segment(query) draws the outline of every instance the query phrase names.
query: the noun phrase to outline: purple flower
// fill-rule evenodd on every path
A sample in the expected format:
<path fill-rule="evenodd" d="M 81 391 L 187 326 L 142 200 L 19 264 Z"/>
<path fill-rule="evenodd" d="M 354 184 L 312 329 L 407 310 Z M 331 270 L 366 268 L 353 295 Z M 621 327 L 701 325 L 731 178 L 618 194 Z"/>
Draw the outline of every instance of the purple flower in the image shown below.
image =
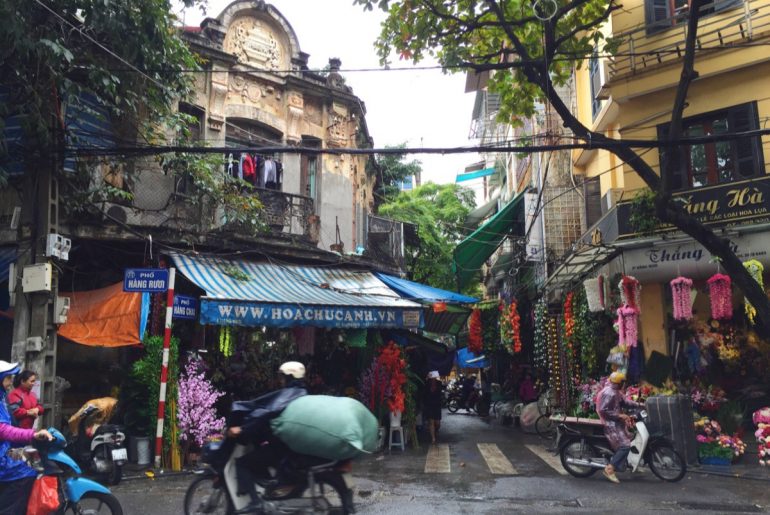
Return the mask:
<path fill-rule="evenodd" d="M 180 435 L 183 440 L 190 440 L 199 445 L 203 445 L 208 437 L 222 432 L 225 426 L 225 418 L 216 416 L 215 402 L 225 394 L 215 389 L 210 381 L 206 379 L 204 369 L 200 361 L 191 357 L 186 363 L 184 371 L 179 380 L 179 387 L 177 416 L 180 430 Z"/>

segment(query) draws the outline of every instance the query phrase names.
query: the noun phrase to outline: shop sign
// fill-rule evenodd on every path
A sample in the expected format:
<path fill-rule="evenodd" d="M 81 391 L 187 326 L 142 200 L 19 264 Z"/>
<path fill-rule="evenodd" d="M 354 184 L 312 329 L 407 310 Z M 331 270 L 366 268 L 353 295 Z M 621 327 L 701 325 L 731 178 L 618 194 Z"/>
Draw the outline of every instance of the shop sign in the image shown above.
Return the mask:
<path fill-rule="evenodd" d="M 700 279 L 709 277 L 718 271 L 717 265 L 712 256 L 706 249 L 696 242 L 692 241 L 678 244 L 662 244 L 647 248 L 624 251 L 623 260 L 626 273 L 633 276 L 642 281 L 664 282 L 680 275 L 692 278 Z M 741 261 L 755 259 L 761 262 L 766 266 L 770 266 L 770 232 L 765 232 L 729 238 L 732 249 Z"/>
<path fill-rule="evenodd" d="M 124 273 L 124 281 L 123 290 L 126 292 L 165 292 L 168 288 L 168 279 L 169 275 L 167 269 L 126 269 Z"/>
<path fill-rule="evenodd" d="M 703 224 L 712 227 L 728 227 L 749 223 L 753 224 L 770 222 L 770 175 L 759 178 L 698 188 L 672 194 L 673 198 L 680 201 L 683 208 Z M 630 223 L 632 202 L 624 202 L 617 205 L 617 215 L 619 239 L 639 236 Z M 655 232 L 664 232 L 674 230 L 673 226 L 666 226 Z"/>
<path fill-rule="evenodd" d="M 192 320 L 195 320 L 197 315 L 197 299 L 193 297 L 178 295 L 174 295 L 174 301 L 172 315 L 173 318 Z"/>
<path fill-rule="evenodd" d="M 236 301 L 202 299 L 200 309 L 200 324 L 251 326 L 288 327 L 306 326 L 338 328 L 418 328 L 423 326 L 422 311 L 418 309 L 383 307 L 359 307 L 313 306 L 290 304 L 257 303 Z"/>

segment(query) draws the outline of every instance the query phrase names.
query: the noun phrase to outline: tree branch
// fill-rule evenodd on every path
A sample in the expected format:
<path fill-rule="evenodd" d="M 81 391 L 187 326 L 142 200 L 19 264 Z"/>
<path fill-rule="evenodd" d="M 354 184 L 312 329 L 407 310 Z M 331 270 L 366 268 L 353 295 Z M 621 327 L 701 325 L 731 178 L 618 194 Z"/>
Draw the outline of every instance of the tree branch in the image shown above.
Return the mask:
<path fill-rule="evenodd" d="M 577 26 L 564 35 L 556 39 L 555 44 L 557 49 L 568 40 L 580 33 L 591 29 L 597 27 L 603 23 L 608 19 L 612 12 L 621 8 L 613 2 L 610 2 L 602 15 L 589 22 Z"/>

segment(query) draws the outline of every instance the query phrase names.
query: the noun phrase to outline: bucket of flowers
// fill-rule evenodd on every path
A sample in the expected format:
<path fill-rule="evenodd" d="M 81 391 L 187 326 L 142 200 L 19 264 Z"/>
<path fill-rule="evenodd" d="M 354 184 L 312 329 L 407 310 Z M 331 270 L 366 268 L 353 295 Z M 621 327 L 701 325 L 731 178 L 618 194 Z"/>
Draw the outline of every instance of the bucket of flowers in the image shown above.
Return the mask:
<path fill-rule="evenodd" d="M 698 442 L 698 453 L 699 459 L 702 464 L 713 465 L 728 465 L 738 460 L 744 454 L 746 447 L 745 443 L 738 437 L 734 435 L 732 436 L 722 434 L 722 428 L 718 422 L 707 417 L 702 417 L 695 422 L 696 438 Z"/>

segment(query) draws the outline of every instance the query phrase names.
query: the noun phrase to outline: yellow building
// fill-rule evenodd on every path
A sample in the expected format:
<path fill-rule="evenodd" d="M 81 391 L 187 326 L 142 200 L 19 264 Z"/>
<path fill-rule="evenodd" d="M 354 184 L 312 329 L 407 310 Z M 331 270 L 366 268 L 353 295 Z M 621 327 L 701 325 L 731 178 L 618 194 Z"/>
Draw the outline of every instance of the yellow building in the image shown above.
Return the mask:
<path fill-rule="evenodd" d="M 656 139 L 665 137 L 680 76 L 684 51 L 688 3 L 674 0 L 632 0 L 614 13 L 603 30 L 622 41 L 613 58 L 597 55 L 576 72 L 577 116 L 587 127 L 618 139 Z M 653 349 L 668 354 L 671 337 L 668 322 L 671 306 L 668 282 L 680 274 L 694 279 L 698 293 L 693 304 L 698 318 L 707 319 L 710 313 L 705 281 L 719 269 L 706 250 L 687 236 L 672 230 L 658 230 L 654 235 L 641 237 L 629 223 L 630 200 L 645 186 L 634 170 L 609 152 L 597 150 L 573 151 L 574 172 L 584 176 L 588 233 L 583 237 L 622 249 L 622 253 L 602 271 L 606 274 L 623 273 L 637 277 L 643 285 L 641 336 L 648 355 Z M 684 136 L 736 133 L 766 128 L 770 113 L 770 95 L 765 81 L 770 77 L 770 51 L 768 47 L 770 1 L 727 1 L 708 3 L 701 8 L 695 63 L 698 78 L 691 84 L 684 113 Z M 765 161 L 770 154 L 770 137 L 745 137 L 733 140 L 682 147 L 682 165 L 674 178 L 675 194 L 694 215 L 732 241 L 740 259 L 757 259 L 770 267 L 770 179 Z M 660 150 L 639 150 L 646 162 L 656 170 L 660 170 Z"/>

